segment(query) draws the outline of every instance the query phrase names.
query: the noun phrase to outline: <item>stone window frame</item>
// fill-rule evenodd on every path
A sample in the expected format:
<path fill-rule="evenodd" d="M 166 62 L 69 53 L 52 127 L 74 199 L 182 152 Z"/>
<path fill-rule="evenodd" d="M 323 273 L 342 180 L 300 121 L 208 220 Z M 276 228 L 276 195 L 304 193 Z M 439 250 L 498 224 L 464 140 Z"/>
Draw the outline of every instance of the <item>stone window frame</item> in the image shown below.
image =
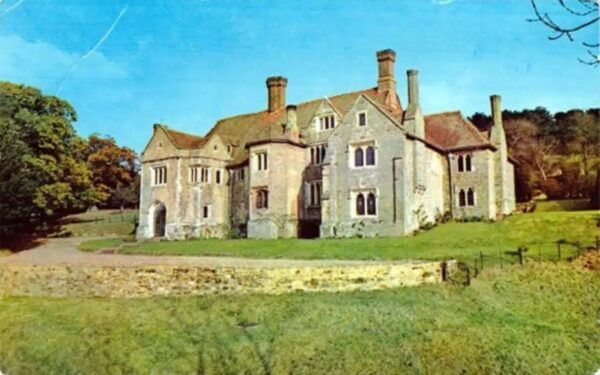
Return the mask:
<path fill-rule="evenodd" d="M 327 141 L 322 143 L 314 144 L 310 146 L 309 151 L 308 149 L 310 160 L 310 165 L 322 165 L 327 154 L 328 146 Z"/>
<path fill-rule="evenodd" d="M 245 180 L 245 171 L 244 167 L 240 167 L 232 170 L 230 170 L 230 175 L 233 182 L 236 182 Z"/>
<path fill-rule="evenodd" d="M 357 111 L 356 114 L 356 125 L 359 127 L 363 127 L 368 126 L 368 115 L 366 110 L 361 110 L 363 111 Z M 364 115 L 364 124 L 361 124 L 361 115 Z"/>
<path fill-rule="evenodd" d="M 211 182 L 211 167 L 203 165 L 191 165 L 190 168 L 190 174 L 189 172 L 190 179 L 190 183 L 195 184 L 207 184 Z"/>
<path fill-rule="evenodd" d="M 322 181 L 313 181 L 307 183 L 307 193 L 308 197 L 307 202 L 307 207 L 311 208 L 316 207 L 321 207 L 322 191 Z"/>
<path fill-rule="evenodd" d="M 377 219 L 379 214 L 379 192 L 377 188 L 364 188 L 351 190 L 350 195 L 350 208 L 351 218 L 356 220 L 365 219 Z M 364 207 L 363 205 L 364 213 L 362 215 L 358 213 L 358 200 L 360 195 L 362 195 L 364 200 Z M 373 196 L 375 205 L 374 206 L 374 214 L 369 214 L 369 196 Z"/>
<path fill-rule="evenodd" d="M 457 160 L 457 171 L 462 173 L 463 172 L 471 172 L 475 170 L 473 162 L 474 156 L 473 158 L 473 154 L 469 153 L 468 154 L 464 154 L 458 155 Z"/>
<path fill-rule="evenodd" d="M 476 207 L 477 205 L 477 194 L 476 189 L 471 187 L 467 188 L 462 188 L 458 191 L 457 196 L 457 206 L 461 208 Z"/>
<path fill-rule="evenodd" d="M 207 220 L 211 218 L 212 209 L 211 208 L 211 204 L 204 204 L 202 208 L 202 218 L 203 220 Z"/>
<path fill-rule="evenodd" d="M 215 184 L 217 184 L 219 185 L 223 183 L 224 178 L 224 174 L 222 168 L 215 168 Z"/>
<path fill-rule="evenodd" d="M 163 186 L 167 185 L 168 179 L 168 167 L 166 163 L 164 164 L 160 164 L 151 166 L 151 186 L 154 187 Z"/>
<path fill-rule="evenodd" d="M 329 113 L 322 114 L 315 116 L 315 128 L 316 132 L 323 132 L 335 129 L 337 125 L 337 118 L 335 112 L 327 112 Z"/>
<path fill-rule="evenodd" d="M 254 161 L 255 170 L 258 171 L 267 171 L 268 169 L 268 153 L 265 149 L 260 151 L 256 151 L 254 154 Z"/>
<path fill-rule="evenodd" d="M 357 169 L 357 170 L 369 168 L 377 168 L 378 164 L 378 146 L 376 141 L 362 141 L 358 142 L 352 143 L 349 146 L 350 150 L 349 155 L 349 163 L 350 169 Z M 373 150 L 374 162 L 373 164 L 367 164 L 367 151 L 370 146 Z M 356 165 L 356 152 L 359 147 L 362 151 L 362 165 Z"/>
<path fill-rule="evenodd" d="M 259 187 L 261 188 L 256 188 L 253 195 L 254 197 L 254 206 L 257 211 L 262 212 L 268 210 L 269 206 L 269 192 L 268 188 L 264 187 Z"/>

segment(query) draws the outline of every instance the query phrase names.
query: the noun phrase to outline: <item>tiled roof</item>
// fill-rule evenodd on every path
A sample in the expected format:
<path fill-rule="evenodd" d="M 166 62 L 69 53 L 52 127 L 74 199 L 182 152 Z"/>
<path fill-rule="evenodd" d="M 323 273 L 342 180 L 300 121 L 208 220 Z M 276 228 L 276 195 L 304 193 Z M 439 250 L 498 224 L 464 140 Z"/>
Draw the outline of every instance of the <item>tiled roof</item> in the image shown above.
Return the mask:
<path fill-rule="evenodd" d="M 230 164 L 235 165 L 242 163 L 247 159 L 248 153 L 245 147 L 248 143 L 271 138 L 282 138 L 286 116 L 286 110 L 282 109 L 274 112 L 263 111 L 255 113 L 231 117 L 219 120 L 213 128 L 206 136 L 207 138 L 214 134 L 218 134 L 224 142 L 234 145 L 233 158 Z M 334 96 L 326 98 L 342 117 L 351 109 L 358 96 L 363 94 L 384 105 L 386 97 L 378 94 L 377 89 L 373 88 Z M 297 104 L 297 121 L 299 129 L 306 129 L 323 99 L 316 99 Z M 401 113 L 401 107 L 394 111 L 390 108 L 389 113 L 397 118 Z"/>
<path fill-rule="evenodd" d="M 193 149 L 200 148 L 203 143 L 205 138 L 198 136 L 185 133 L 171 129 L 163 125 L 158 125 L 162 127 L 171 141 L 177 148 L 184 149 Z"/>
<path fill-rule="evenodd" d="M 225 144 L 229 144 L 233 146 L 231 165 L 236 165 L 244 163 L 248 157 L 247 143 L 268 139 L 284 138 L 284 126 L 286 119 L 286 109 L 281 109 L 273 112 L 264 111 L 225 118 L 218 121 L 205 137 L 195 136 L 163 127 L 176 147 L 186 149 L 200 148 L 212 135 L 218 135 Z M 465 148 L 484 147 L 490 146 L 486 133 L 482 133 L 458 111 L 454 111 L 428 115 L 424 117 L 425 121 L 425 140 L 443 150 L 451 151 Z M 357 98 L 361 95 L 365 95 L 374 102 L 391 117 L 397 120 L 402 119 L 402 109 L 399 105 L 394 108 L 390 107 L 390 98 L 378 92 L 376 88 L 372 88 L 325 98 L 343 117 L 349 112 Z M 298 127 L 302 130 L 308 127 L 313 116 L 323 99 L 310 100 L 297 104 L 297 115 Z"/>
<path fill-rule="evenodd" d="M 425 140 L 428 141 L 442 149 L 448 151 L 466 148 L 473 148 L 490 146 L 489 142 L 471 122 L 463 117 L 460 111 L 453 111 L 429 115 L 425 116 Z"/>

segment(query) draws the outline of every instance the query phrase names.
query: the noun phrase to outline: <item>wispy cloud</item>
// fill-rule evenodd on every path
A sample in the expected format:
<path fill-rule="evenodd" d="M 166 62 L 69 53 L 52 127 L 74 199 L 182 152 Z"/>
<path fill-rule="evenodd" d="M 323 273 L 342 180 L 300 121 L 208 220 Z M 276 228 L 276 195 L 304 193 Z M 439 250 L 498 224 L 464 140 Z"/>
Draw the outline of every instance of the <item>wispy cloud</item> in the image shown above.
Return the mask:
<path fill-rule="evenodd" d="M 18 7 L 26 0 L 18 0 L 17 2 L 12 5 L 8 7 L 2 12 L 1 16 L 4 16 Z M 0 3 L 2 3 L 2 0 L 0 0 Z"/>
<path fill-rule="evenodd" d="M 85 60 L 95 53 L 101 46 L 111 34 L 121 19 L 127 11 L 128 6 L 125 6 L 120 12 L 115 19 L 109 28 L 93 47 L 89 51 L 83 55 L 73 64 L 69 70 L 65 75 L 60 82 L 55 94 L 58 95 L 63 88 L 67 80 L 76 68 Z"/>
<path fill-rule="evenodd" d="M 448 5 L 454 2 L 456 0 L 431 0 L 432 3 L 438 5 Z"/>

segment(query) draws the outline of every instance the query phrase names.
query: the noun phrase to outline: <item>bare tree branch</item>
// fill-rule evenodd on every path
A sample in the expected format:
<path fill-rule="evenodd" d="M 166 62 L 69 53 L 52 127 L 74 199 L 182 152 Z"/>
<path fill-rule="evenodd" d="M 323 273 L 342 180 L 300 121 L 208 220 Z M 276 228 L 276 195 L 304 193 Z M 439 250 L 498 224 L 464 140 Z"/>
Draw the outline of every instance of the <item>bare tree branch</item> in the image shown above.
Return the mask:
<path fill-rule="evenodd" d="M 596 23 L 600 20 L 598 13 L 600 6 L 600 0 L 578 0 L 579 4 L 585 7 L 585 11 L 574 10 L 573 8 L 566 4 L 565 0 L 557 0 L 563 9 L 570 14 L 577 17 L 586 17 L 585 21 L 579 23 L 575 26 L 569 27 L 565 27 L 558 24 L 552 19 L 548 13 L 541 13 L 537 5 L 535 0 L 530 0 L 536 17 L 527 19 L 528 22 L 541 22 L 556 34 L 548 36 L 548 39 L 554 41 L 566 36 L 572 43 L 575 39 L 573 34 Z M 586 52 L 593 58 L 588 61 L 578 58 L 581 63 L 592 66 L 600 66 L 600 55 L 592 51 L 593 48 L 600 48 L 600 43 L 594 43 L 582 42 L 582 46 L 586 47 Z M 595 14 L 595 17 L 589 18 L 590 14 Z"/>

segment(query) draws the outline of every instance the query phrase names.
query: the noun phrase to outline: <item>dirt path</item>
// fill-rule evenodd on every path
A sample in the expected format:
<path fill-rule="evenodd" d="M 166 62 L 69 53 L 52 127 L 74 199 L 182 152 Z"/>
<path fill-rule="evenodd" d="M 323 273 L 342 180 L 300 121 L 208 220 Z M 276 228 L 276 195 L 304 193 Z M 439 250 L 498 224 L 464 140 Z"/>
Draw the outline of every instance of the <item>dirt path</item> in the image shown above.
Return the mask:
<path fill-rule="evenodd" d="M 373 261 L 339 260 L 300 260 L 278 259 L 260 259 L 225 257 L 187 256 L 155 256 L 87 253 L 78 250 L 78 244 L 91 238 L 79 238 L 57 238 L 45 240 L 43 244 L 35 248 L 5 257 L 0 257 L 0 267 L 7 265 L 58 265 L 88 267 L 132 267 L 158 265 L 172 265 L 208 267 L 265 268 L 298 267 L 315 267 L 341 265 L 390 264 L 419 263 L 412 261 Z"/>

